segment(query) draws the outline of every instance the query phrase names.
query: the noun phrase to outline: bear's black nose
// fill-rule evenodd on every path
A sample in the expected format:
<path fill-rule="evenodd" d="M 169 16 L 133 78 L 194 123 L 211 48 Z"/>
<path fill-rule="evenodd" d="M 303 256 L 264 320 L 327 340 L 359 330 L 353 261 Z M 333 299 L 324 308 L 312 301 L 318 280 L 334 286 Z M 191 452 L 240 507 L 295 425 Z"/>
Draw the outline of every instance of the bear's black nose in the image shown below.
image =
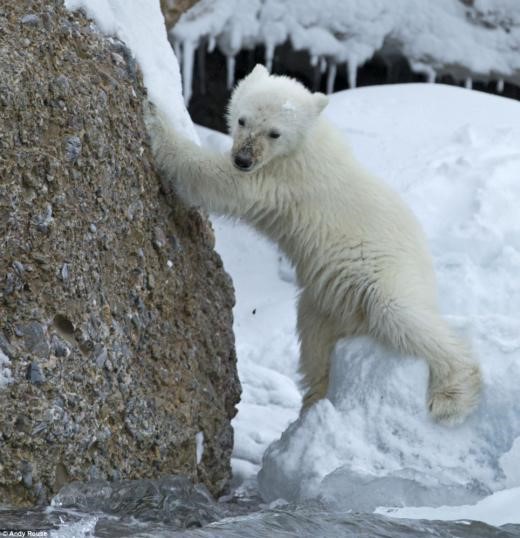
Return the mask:
<path fill-rule="evenodd" d="M 249 157 L 238 154 L 234 157 L 234 162 L 237 168 L 238 168 L 242 170 L 247 170 L 251 167 L 252 163 L 252 159 Z"/>

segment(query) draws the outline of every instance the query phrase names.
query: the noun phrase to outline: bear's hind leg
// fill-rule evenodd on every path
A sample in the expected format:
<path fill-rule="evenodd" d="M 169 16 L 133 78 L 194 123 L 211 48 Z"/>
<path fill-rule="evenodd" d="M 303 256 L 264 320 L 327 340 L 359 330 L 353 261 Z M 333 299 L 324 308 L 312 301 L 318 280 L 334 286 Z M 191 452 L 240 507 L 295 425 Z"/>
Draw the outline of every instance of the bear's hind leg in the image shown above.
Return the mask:
<path fill-rule="evenodd" d="M 384 301 L 376 300 L 369 307 L 368 317 L 370 334 L 403 354 L 426 358 L 430 370 L 427 405 L 432 416 L 435 420 L 449 424 L 461 423 L 472 411 L 477 406 L 481 387 L 481 377 L 479 365 L 472 359 L 465 345 L 457 339 L 440 315 L 428 309 L 407 305 L 397 300 Z"/>
<path fill-rule="evenodd" d="M 298 320 L 297 324 L 300 343 L 300 361 L 299 368 L 302 375 L 302 384 L 305 390 L 303 401 L 302 412 L 314 403 L 326 396 L 329 383 L 330 360 L 332 352 L 337 341 L 341 336 L 333 319 L 320 313 L 317 308 L 304 292 L 300 298 L 298 309 Z"/>

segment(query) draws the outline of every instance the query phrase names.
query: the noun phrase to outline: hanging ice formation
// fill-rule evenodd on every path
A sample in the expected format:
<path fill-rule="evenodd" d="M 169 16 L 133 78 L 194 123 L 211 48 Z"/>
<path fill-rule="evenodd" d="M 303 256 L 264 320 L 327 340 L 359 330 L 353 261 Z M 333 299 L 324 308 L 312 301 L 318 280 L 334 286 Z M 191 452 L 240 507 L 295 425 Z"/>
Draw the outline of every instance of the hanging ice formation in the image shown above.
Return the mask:
<path fill-rule="evenodd" d="M 427 64 L 420 62 L 410 62 L 410 66 L 412 70 L 416 73 L 423 74 L 426 78 L 427 83 L 435 83 L 437 75 L 435 69 L 431 66 Z"/>
<path fill-rule="evenodd" d="M 183 91 L 184 99 L 186 106 L 189 102 L 191 97 L 192 91 L 193 70 L 195 46 L 192 41 L 185 41 L 182 46 L 182 64 L 183 86 Z"/>
<path fill-rule="evenodd" d="M 227 80 L 227 90 L 231 90 L 234 84 L 235 68 L 235 56 L 229 54 L 226 58 Z"/>
<path fill-rule="evenodd" d="M 326 93 L 329 94 L 333 93 L 334 89 L 334 84 L 336 76 L 337 70 L 337 66 L 335 62 L 331 62 L 330 61 L 327 75 L 326 88 Z"/>
<path fill-rule="evenodd" d="M 271 42 L 267 43 L 266 42 L 265 51 L 265 64 L 267 69 L 270 73 L 272 72 L 272 68 L 274 55 L 275 45 Z"/>
<path fill-rule="evenodd" d="M 377 54 L 388 56 L 402 55 L 407 58 L 413 71 L 424 74 L 428 82 L 435 82 L 437 74 L 450 74 L 459 79 L 461 73 L 468 73 L 462 82 L 468 87 L 472 86 L 474 80 L 497 80 L 497 91 L 503 91 L 505 81 L 520 85 L 520 56 L 517 51 L 520 40 L 520 2 L 509 5 L 507 13 L 498 6 L 490 8 L 485 0 L 476 0 L 470 4 L 462 0 L 440 0 L 425 3 L 414 0 L 393 0 L 389 2 L 361 2 L 355 0 L 207 0 L 201 0 L 184 14 L 170 32 L 177 57 L 182 60 L 185 103 L 191 98 L 195 50 L 202 46 L 204 50 L 197 55 L 199 64 L 203 61 L 206 48 L 209 53 L 217 47 L 226 56 L 227 86 L 230 90 L 235 82 L 236 55 L 242 50 L 265 46 L 265 65 L 272 72 L 276 48 L 288 42 L 293 49 L 308 52 L 311 66 L 319 66 L 319 71 L 314 69 L 315 86 L 319 86 L 322 78 L 326 76 L 326 92 L 333 92 L 338 67 L 345 69 L 350 88 L 356 87 L 358 67 Z M 492 19 L 494 24 L 483 23 Z"/>
<path fill-rule="evenodd" d="M 355 88 L 357 84 L 357 72 L 358 66 L 356 58 L 352 54 L 348 60 L 346 64 L 348 81 L 349 88 Z"/>

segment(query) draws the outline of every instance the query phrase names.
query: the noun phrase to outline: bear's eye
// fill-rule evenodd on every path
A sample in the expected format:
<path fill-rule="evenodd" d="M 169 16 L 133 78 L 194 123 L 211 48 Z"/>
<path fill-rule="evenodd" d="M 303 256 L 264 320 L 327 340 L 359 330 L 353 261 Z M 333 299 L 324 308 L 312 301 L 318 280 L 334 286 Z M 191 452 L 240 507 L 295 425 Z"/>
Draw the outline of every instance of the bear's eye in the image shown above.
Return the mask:
<path fill-rule="evenodd" d="M 273 139 L 276 139 L 280 137 L 280 133 L 276 131 L 270 131 L 269 133 L 269 137 Z"/>
<path fill-rule="evenodd" d="M 239 118 L 238 120 L 238 124 L 241 126 L 245 126 L 245 122 L 246 123 L 244 118 Z"/>

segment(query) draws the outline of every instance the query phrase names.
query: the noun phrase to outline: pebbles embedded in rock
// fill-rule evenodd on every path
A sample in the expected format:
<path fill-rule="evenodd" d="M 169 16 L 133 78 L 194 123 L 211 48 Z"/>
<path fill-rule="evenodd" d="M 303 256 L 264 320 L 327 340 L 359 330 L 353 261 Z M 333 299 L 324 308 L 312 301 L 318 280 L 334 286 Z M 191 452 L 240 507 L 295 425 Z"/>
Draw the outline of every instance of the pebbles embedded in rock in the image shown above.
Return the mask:
<path fill-rule="evenodd" d="M 42 232 L 47 232 L 48 229 L 53 220 L 53 216 L 52 205 L 48 203 L 46 204 L 44 212 L 40 213 L 33 221 L 38 231 Z"/>
<path fill-rule="evenodd" d="M 96 367 L 100 368 L 104 367 L 106 362 L 108 358 L 108 353 L 106 349 L 102 348 L 100 352 L 98 354 L 95 359 Z"/>
<path fill-rule="evenodd" d="M 2 333 L 0 333 L 0 349 L 9 359 L 13 359 L 15 357 L 16 353 L 15 347 L 11 345 Z"/>
<path fill-rule="evenodd" d="M 32 321 L 23 325 L 19 328 L 21 335 L 23 338 L 26 350 L 37 357 L 47 357 L 50 351 L 49 346 L 44 328 L 39 322 Z"/>
<path fill-rule="evenodd" d="M 75 162 L 79 157 L 81 153 L 82 145 L 81 139 L 77 136 L 71 136 L 66 139 L 65 144 L 65 150 L 66 158 L 70 161 Z"/>
<path fill-rule="evenodd" d="M 61 279 L 63 282 L 67 282 L 68 281 L 70 272 L 69 265 L 68 263 L 64 263 L 62 266 L 60 274 L 61 275 Z"/>
<path fill-rule="evenodd" d="M 22 17 L 20 21 L 22 25 L 31 26 L 39 26 L 41 22 L 41 21 L 40 17 L 34 14 L 27 14 Z"/>
<path fill-rule="evenodd" d="M 39 365 L 32 361 L 27 368 L 26 373 L 26 378 L 30 383 L 38 385 L 45 381 L 45 377 Z"/>
<path fill-rule="evenodd" d="M 167 240 L 163 230 L 159 227 L 154 227 L 153 234 L 153 246 L 157 249 L 159 250 L 163 248 L 166 244 Z"/>

